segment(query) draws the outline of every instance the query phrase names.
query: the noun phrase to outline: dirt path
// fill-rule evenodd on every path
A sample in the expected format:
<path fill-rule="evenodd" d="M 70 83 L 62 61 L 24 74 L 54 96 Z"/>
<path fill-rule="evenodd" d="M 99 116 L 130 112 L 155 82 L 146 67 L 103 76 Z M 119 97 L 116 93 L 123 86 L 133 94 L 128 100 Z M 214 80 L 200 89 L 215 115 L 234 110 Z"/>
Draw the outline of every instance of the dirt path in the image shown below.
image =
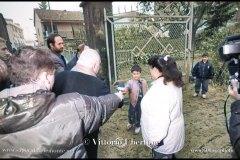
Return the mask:
<path fill-rule="evenodd" d="M 178 158 L 231 158 L 231 148 L 228 134 L 226 130 L 223 106 L 227 95 L 227 91 L 225 86 L 218 87 L 209 86 L 209 91 L 207 95 L 207 99 L 203 99 L 200 97 L 191 97 L 194 92 L 193 88 L 193 84 L 190 84 L 188 88 L 184 88 L 183 92 L 184 96 L 184 107 L 185 129 L 185 143 L 184 148 L 175 156 Z M 99 158 L 151 158 L 151 150 L 145 146 L 142 140 L 141 134 L 135 135 L 130 131 L 126 131 L 127 118 L 128 110 L 128 105 L 126 105 L 122 108 L 117 110 L 107 123 L 100 128 L 101 132 L 99 136 Z M 228 104 L 230 104 L 230 100 Z"/>

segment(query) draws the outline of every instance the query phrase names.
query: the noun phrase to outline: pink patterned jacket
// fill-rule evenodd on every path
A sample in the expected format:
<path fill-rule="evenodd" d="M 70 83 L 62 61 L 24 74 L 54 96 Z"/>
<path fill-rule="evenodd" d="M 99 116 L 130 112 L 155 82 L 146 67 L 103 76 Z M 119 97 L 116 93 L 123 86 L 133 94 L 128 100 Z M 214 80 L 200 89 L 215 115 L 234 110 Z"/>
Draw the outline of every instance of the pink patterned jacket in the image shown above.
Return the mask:
<path fill-rule="evenodd" d="M 128 92 L 130 99 L 130 103 L 135 107 L 136 104 L 138 99 L 139 92 L 139 88 L 138 81 L 134 79 L 131 79 L 127 81 L 125 85 L 125 88 Z M 140 79 L 141 83 L 142 81 L 142 87 L 143 97 L 147 91 L 148 87 L 147 85 L 147 81 L 145 79 L 141 78 Z"/>

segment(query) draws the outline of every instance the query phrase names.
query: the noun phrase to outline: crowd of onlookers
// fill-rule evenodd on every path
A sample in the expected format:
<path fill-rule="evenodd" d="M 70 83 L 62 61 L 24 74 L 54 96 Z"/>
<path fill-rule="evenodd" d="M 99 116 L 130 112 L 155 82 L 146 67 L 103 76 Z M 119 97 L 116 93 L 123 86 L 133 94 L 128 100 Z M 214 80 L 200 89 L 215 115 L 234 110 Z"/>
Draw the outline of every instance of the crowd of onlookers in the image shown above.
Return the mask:
<path fill-rule="evenodd" d="M 1 86 L 0 98 L 1 102 L 0 106 L 1 110 L 0 116 L 1 120 L 0 127 L 0 158 L 85 158 L 97 158 L 97 146 L 92 144 L 93 140 L 98 137 L 98 131 L 100 126 L 107 121 L 117 108 L 122 106 L 123 94 L 120 92 L 111 94 L 104 82 L 97 78 L 96 75 L 100 67 L 100 57 L 96 50 L 91 49 L 87 47 L 86 55 L 82 55 L 83 59 L 73 63 L 77 63 L 71 67 L 77 71 L 64 71 L 67 64 L 61 53 L 65 47 L 61 36 L 56 33 L 48 37 L 47 43 L 49 48 L 45 47 L 24 46 L 12 54 L 5 48 L 0 54 L 3 55 L 0 68 L 1 82 L 7 81 L 8 85 Z M 92 142 L 88 145 L 84 142 L 87 138 Z M 65 78 L 69 80 L 65 87 L 63 85 Z M 59 73 L 68 75 L 62 77 Z M 80 49 L 82 53 L 85 52 Z"/>

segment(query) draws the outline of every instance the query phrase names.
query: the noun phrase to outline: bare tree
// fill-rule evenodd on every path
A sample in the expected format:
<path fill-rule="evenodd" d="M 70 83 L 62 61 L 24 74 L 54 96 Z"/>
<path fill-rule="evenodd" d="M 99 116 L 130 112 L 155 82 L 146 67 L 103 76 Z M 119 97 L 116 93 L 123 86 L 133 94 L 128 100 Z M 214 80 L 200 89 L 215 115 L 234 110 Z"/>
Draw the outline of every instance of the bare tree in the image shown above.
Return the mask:
<path fill-rule="evenodd" d="M 39 5 L 39 9 L 44 9 L 45 10 L 49 8 L 48 3 L 47 1 L 40 1 L 42 2 L 38 3 Z"/>

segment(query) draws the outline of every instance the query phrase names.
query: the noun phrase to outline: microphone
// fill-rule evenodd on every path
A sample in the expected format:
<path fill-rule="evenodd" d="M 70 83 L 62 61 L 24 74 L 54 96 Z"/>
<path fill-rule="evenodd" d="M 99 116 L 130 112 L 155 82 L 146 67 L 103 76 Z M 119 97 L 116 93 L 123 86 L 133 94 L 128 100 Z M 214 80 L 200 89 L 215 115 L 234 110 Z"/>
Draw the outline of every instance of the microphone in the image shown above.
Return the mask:
<path fill-rule="evenodd" d="M 228 41 L 240 40 L 240 34 L 238 34 L 236 35 L 228 36 L 227 38 L 227 42 Z"/>

